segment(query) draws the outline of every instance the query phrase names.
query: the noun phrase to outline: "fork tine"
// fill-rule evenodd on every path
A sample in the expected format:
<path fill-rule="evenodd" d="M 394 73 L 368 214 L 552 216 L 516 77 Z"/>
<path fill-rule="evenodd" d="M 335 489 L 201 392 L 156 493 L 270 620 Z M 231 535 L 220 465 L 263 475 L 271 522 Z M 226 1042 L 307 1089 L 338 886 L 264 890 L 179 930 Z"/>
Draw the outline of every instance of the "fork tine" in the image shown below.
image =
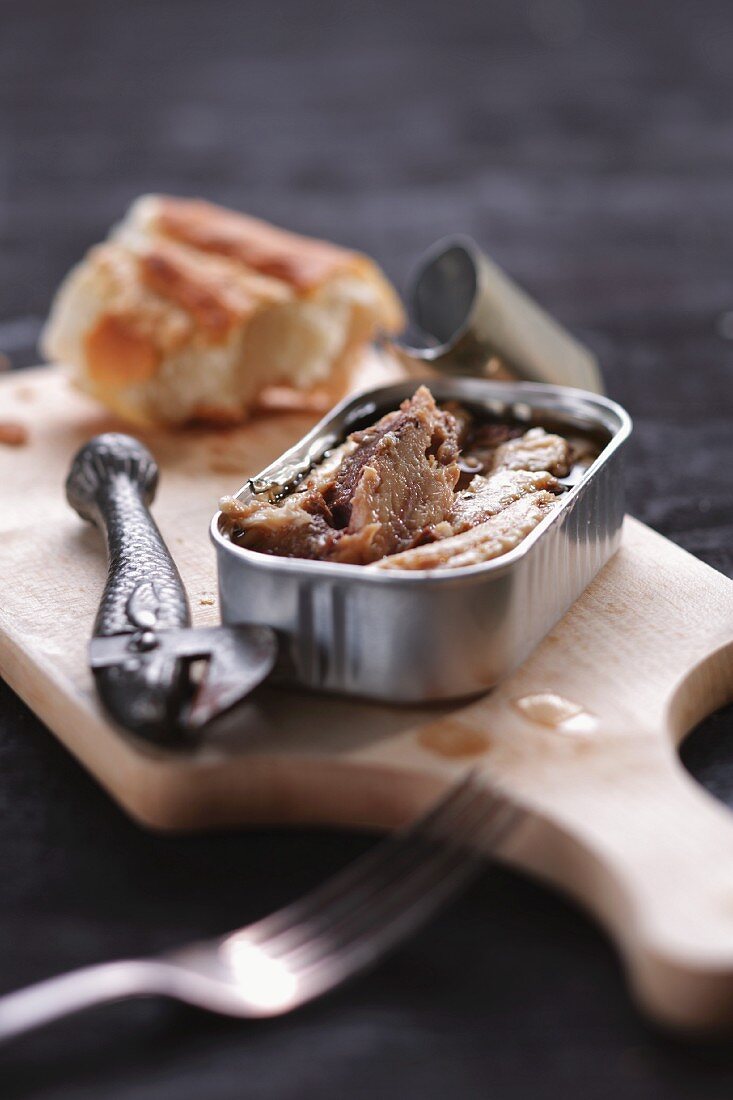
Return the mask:
<path fill-rule="evenodd" d="M 480 861 L 467 859 L 442 877 L 439 883 L 421 896 L 416 894 L 411 903 L 403 906 L 377 928 L 368 926 L 361 932 L 309 964 L 304 970 L 297 972 L 300 1003 L 312 999 L 320 993 L 336 987 L 350 977 L 380 959 L 425 923 L 462 888 L 469 885 L 480 869 Z"/>
<path fill-rule="evenodd" d="M 454 806 L 451 813 L 421 824 L 393 840 L 389 846 L 383 845 L 378 849 L 380 859 L 372 861 L 366 873 L 327 903 L 314 910 L 312 915 L 265 941 L 268 954 L 289 955 L 303 942 L 325 934 L 330 927 L 337 926 L 364 905 L 369 905 L 379 892 L 398 888 L 420 869 L 426 870 L 449 851 L 460 852 L 461 858 L 465 858 L 468 842 L 473 839 L 486 814 L 495 810 L 498 804 L 473 790 L 468 799 Z"/>
<path fill-rule="evenodd" d="M 338 897 L 353 889 L 373 872 L 373 868 L 382 866 L 392 855 L 395 850 L 406 858 L 412 850 L 424 844 L 426 830 L 449 831 L 454 818 L 472 801 L 479 788 L 474 773 L 469 773 L 425 816 L 401 829 L 331 878 L 324 884 L 307 893 L 304 897 L 246 928 L 247 940 L 252 943 L 274 942 L 276 938 L 334 903 Z"/>
<path fill-rule="evenodd" d="M 477 873 L 482 861 L 475 840 L 486 838 L 494 847 L 523 813 L 469 775 L 428 815 L 370 853 L 337 878 L 339 888 L 334 889 L 334 880 L 310 896 L 304 920 L 299 903 L 277 914 L 276 932 L 269 937 L 262 934 L 269 921 L 260 922 L 256 938 L 251 936 L 252 926 L 216 943 L 226 962 L 237 956 L 241 979 L 241 953 L 255 967 L 251 989 L 262 988 L 263 973 L 274 977 L 276 989 L 283 987 L 276 997 L 248 999 L 249 1015 L 272 1015 L 291 1010 L 338 985 L 383 955 L 421 925 Z M 293 910 L 300 911 L 294 924 Z"/>
<path fill-rule="evenodd" d="M 321 965 L 330 966 L 334 958 L 360 943 L 378 953 L 385 936 L 389 943 L 401 937 L 400 929 L 411 921 L 420 923 L 455 891 L 460 882 L 467 882 L 479 872 L 483 862 L 480 853 L 470 843 L 478 833 L 491 837 L 491 843 L 496 844 L 512 826 L 518 814 L 511 808 L 494 805 L 475 815 L 453 837 L 441 839 L 408 869 L 396 875 L 378 876 L 351 898 L 352 904 L 334 920 L 332 912 L 326 911 L 307 928 L 299 943 L 278 957 L 293 972 Z"/>
<path fill-rule="evenodd" d="M 456 864 L 435 882 L 428 891 L 415 882 L 408 898 L 403 897 L 400 905 L 384 913 L 380 921 L 372 922 L 372 914 L 366 912 L 366 920 L 362 926 L 352 930 L 348 939 L 311 964 L 303 971 L 297 972 L 300 1004 L 312 999 L 319 994 L 335 987 L 381 958 L 425 923 L 464 885 L 468 885 L 479 869 L 480 860 L 476 857 Z M 492 842 L 496 842 L 512 828 L 517 815 L 511 815 L 512 822 L 505 821 Z"/>

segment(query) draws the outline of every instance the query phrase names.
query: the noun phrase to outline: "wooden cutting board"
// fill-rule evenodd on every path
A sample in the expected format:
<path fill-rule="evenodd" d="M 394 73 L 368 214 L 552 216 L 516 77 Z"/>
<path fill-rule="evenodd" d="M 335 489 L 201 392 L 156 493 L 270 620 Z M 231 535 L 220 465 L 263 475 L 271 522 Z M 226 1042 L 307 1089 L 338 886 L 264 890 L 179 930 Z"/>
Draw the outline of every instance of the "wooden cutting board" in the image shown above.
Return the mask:
<path fill-rule="evenodd" d="M 0 380 L 0 419 L 28 426 L 27 445 L 0 449 L 0 673 L 133 818 L 154 829 L 189 830 L 251 822 L 317 822 L 388 829 L 418 812 L 468 765 L 483 769 L 532 810 L 501 856 L 567 890 L 597 914 L 619 945 L 638 1001 L 659 1021 L 690 1028 L 733 1023 L 733 818 L 685 774 L 677 759 L 675 744 L 696 721 L 733 697 L 733 584 L 644 526 L 628 519 L 620 551 L 519 671 L 489 695 L 465 707 L 394 708 L 264 687 L 209 741 L 191 753 L 157 751 L 112 728 L 97 709 L 85 651 L 107 567 L 101 537 L 66 506 L 62 486 L 72 455 L 93 433 L 122 427 L 71 388 L 57 369 L 41 369 Z M 183 575 L 197 624 L 218 622 L 215 564 L 206 529 L 220 494 L 231 492 L 303 434 L 315 418 L 312 411 L 268 415 L 239 430 L 146 433 L 142 436 L 161 464 L 162 478 L 154 513 Z"/>

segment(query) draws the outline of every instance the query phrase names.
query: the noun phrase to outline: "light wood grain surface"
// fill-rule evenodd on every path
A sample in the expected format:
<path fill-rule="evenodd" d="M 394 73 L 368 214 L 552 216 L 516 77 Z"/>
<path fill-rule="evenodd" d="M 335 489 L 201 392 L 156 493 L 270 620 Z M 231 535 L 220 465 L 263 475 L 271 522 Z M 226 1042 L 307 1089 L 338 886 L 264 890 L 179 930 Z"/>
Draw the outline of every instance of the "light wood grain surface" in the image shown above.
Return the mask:
<path fill-rule="evenodd" d="M 0 449 L 0 470 L 5 492 L 0 524 L 0 672 L 107 790 L 140 822 L 152 828 L 186 830 L 248 822 L 324 822 L 386 828 L 416 813 L 466 766 L 477 766 L 527 806 L 531 814 L 502 856 L 571 892 L 597 913 L 623 951 L 637 996 L 653 1015 L 670 1023 L 694 1027 L 733 1021 L 733 823 L 726 812 L 687 778 L 676 759 L 675 743 L 696 720 L 730 698 L 733 679 L 733 584 L 641 524 L 628 520 L 621 550 L 519 671 L 486 697 L 463 708 L 390 708 L 266 687 L 200 748 L 187 754 L 157 751 L 112 728 L 98 710 L 86 661 L 86 647 L 106 568 L 101 537 L 67 507 L 61 488 L 72 454 L 94 432 L 120 427 L 68 386 L 60 371 L 45 368 L 0 383 L 3 417 L 29 427 L 27 446 Z M 245 428 L 218 434 L 201 430 L 145 436 L 163 471 L 154 513 L 181 570 L 197 624 L 217 622 L 215 563 L 206 528 L 220 494 L 233 490 L 306 431 L 315 414 L 290 411 L 261 418 Z"/>

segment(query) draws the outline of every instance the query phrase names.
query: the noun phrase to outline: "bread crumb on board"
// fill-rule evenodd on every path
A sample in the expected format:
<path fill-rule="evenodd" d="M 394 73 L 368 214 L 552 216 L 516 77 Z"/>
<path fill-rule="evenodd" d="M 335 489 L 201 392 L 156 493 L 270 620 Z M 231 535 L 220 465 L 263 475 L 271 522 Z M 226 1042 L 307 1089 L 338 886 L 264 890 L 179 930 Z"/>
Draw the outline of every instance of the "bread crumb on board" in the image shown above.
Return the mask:
<path fill-rule="evenodd" d="M 205 593 L 200 597 L 199 602 L 201 606 L 213 606 L 216 602 L 216 598 L 213 594 Z"/>
<path fill-rule="evenodd" d="M 28 429 L 22 423 L 11 421 L 0 421 L 0 444 L 8 446 L 18 447 L 27 444 L 29 437 Z"/>

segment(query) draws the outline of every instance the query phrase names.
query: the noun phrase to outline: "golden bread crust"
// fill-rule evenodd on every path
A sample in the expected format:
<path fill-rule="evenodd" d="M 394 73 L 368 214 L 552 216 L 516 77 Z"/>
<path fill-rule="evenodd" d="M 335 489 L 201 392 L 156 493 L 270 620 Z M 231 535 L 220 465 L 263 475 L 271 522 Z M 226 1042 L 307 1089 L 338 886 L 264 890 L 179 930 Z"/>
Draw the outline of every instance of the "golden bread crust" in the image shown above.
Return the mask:
<path fill-rule="evenodd" d="M 157 212 L 153 215 L 152 224 L 163 235 L 207 253 L 228 257 L 259 273 L 280 280 L 300 292 L 311 290 L 339 271 L 353 270 L 358 254 L 325 241 L 308 238 L 276 227 L 253 217 L 224 209 L 203 200 L 190 200 L 161 196 L 157 201 Z"/>
<path fill-rule="evenodd" d="M 165 241 L 157 241 L 137 256 L 140 280 L 147 289 L 183 309 L 203 332 L 214 341 L 224 337 L 232 326 L 251 317 L 260 307 L 288 299 L 288 290 L 278 282 L 246 271 L 233 269 L 231 265 L 205 257 Z"/>
<path fill-rule="evenodd" d="M 78 383 L 126 418 L 141 423 L 181 423 L 197 418 L 231 422 L 246 416 L 267 388 L 286 385 L 306 395 L 314 390 L 343 390 L 356 357 L 377 331 L 397 332 L 405 322 L 398 296 L 380 269 L 368 257 L 323 241 L 306 238 L 199 200 L 146 196 L 134 203 L 123 222 L 68 275 L 58 293 L 41 342 L 45 356 L 73 365 Z"/>

